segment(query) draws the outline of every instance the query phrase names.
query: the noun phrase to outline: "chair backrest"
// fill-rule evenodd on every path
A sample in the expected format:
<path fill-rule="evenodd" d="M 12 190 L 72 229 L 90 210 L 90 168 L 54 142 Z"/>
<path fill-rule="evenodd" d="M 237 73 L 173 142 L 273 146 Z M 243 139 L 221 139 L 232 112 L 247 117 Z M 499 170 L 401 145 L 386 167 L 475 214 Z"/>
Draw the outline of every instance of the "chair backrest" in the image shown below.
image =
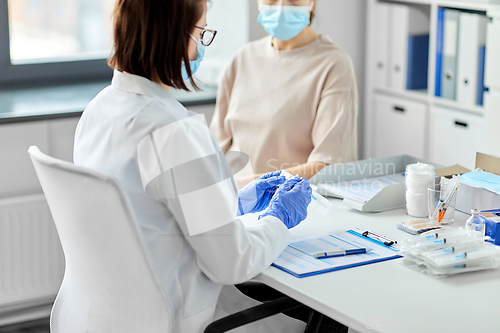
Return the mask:
<path fill-rule="evenodd" d="M 51 321 L 51 332 L 56 333 L 74 333 L 87 332 L 103 333 L 172 332 L 171 309 L 151 267 L 140 239 L 139 231 L 127 199 L 117 183 L 109 177 L 89 169 L 77 166 L 45 155 L 37 147 L 33 146 L 28 150 L 45 194 L 61 241 L 66 261 L 65 276 L 52 310 Z"/>

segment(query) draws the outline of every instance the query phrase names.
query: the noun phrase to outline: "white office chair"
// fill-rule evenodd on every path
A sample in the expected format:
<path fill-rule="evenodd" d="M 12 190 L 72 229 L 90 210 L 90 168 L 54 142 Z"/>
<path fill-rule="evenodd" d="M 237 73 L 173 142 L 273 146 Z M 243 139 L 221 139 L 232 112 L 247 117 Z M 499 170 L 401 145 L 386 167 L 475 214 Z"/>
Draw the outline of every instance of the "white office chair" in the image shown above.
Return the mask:
<path fill-rule="evenodd" d="M 28 150 L 43 189 L 61 241 L 66 261 L 65 275 L 51 314 L 51 333 L 78 333 L 82 332 L 103 333 L 172 332 L 171 323 L 171 313 L 168 302 L 151 268 L 139 235 L 136 222 L 127 199 L 120 187 L 113 179 L 98 172 L 50 157 L 42 153 L 35 145 Z M 303 306 L 298 302 L 286 296 L 254 307 L 218 320 L 208 326 L 204 332 L 208 333 L 223 332 L 275 314 Z M 305 332 L 316 332 L 321 314 L 311 312 L 311 319 Z"/>
<path fill-rule="evenodd" d="M 115 181 L 97 172 L 46 156 L 36 146 L 28 149 L 46 197 L 64 250 L 66 265 L 64 278 L 53 308 L 51 318 L 51 331 L 55 333 L 82 332 L 170 332 L 170 311 L 169 306 L 150 266 L 139 237 L 131 210 L 126 198 Z"/>

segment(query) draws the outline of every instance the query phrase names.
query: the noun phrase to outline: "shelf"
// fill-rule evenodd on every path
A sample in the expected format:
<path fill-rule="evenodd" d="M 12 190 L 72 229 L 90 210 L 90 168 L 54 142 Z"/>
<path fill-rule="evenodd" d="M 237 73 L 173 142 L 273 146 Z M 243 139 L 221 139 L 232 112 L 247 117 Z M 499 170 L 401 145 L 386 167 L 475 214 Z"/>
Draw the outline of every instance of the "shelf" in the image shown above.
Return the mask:
<path fill-rule="evenodd" d="M 452 100 L 450 100 L 438 97 L 433 97 L 433 104 L 437 106 L 449 108 L 456 110 L 474 114 L 483 115 L 484 113 L 484 108 L 481 106 L 474 105 L 474 106 L 465 105 L 456 101 Z"/>
<path fill-rule="evenodd" d="M 380 2 L 396 3 L 400 3 L 417 4 L 426 5 L 430 5 L 436 1 L 430 0 L 390 0 L 384 1 L 386 0 L 380 0 Z"/>
<path fill-rule="evenodd" d="M 444 7 L 467 9 L 481 11 L 486 11 L 490 9 L 496 9 L 500 8 L 500 2 L 496 3 L 477 1 L 472 1 L 450 0 L 390 0 L 382 2 L 405 3 L 410 4 L 433 5 Z"/>
<path fill-rule="evenodd" d="M 438 2 L 437 0 L 437 5 L 441 7 L 449 7 L 453 8 L 466 9 L 482 11 L 486 11 L 495 7 L 500 8 L 500 4 L 488 3 L 490 2 L 461 1 L 443 0 L 439 0 Z"/>
<path fill-rule="evenodd" d="M 387 95 L 388 95 L 399 98 L 405 98 L 420 102 L 424 102 L 428 103 L 429 101 L 429 94 L 427 90 L 399 90 L 391 88 L 387 88 L 375 87 L 374 89 L 376 93 L 381 93 Z"/>
<path fill-rule="evenodd" d="M 455 110 L 469 113 L 479 115 L 483 115 L 484 111 L 482 106 L 473 106 L 465 105 L 456 101 L 433 96 L 430 96 L 427 90 L 412 91 L 406 90 L 398 90 L 390 88 L 379 88 L 377 87 L 373 89 L 375 93 L 383 94 L 388 96 L 416 101 L 419 102 L 423 102 L 433 106 L 433 105 L 448 108 Z"/>

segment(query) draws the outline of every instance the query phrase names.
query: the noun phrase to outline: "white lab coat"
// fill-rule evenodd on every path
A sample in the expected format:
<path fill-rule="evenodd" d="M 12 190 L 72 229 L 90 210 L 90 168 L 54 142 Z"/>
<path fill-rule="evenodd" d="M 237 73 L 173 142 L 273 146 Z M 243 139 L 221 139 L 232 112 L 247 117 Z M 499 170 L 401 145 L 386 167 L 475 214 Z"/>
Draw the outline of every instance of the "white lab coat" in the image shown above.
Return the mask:
<path fill-rule="evenodd" d="M 142 77 L 115 71 L 112 84 L 97 95 L 84 112 L 76 130 L 74 150 L 74 164 L 97 170 L 118 180 L 129 197 L 139 224 L 142 239 L 151 262 L 173 312 L 173 332 L 201 332 L 213 320 L 226 314 L 238 311 L 258 303 L 241 294 L 233 285 L 250 279 L 261 272 L 273 262 L 289 243 L 289 232 L 280 220 L 269 216 L 246 226 L 238 219 L 217 229 L 194 236 L 187 235 L 179 221 L 181 212 L 178 206 L 148 194 L 144 190 L 138 165 L 137 147 L 140 141 L 154 131 L 176 121 L 193 115 L 158 85 Z M 305 324 L 282 315 L 247 326 L 242 332 L 302 332 Z M 186 134 L 185 141 L 196 140 Z"/>

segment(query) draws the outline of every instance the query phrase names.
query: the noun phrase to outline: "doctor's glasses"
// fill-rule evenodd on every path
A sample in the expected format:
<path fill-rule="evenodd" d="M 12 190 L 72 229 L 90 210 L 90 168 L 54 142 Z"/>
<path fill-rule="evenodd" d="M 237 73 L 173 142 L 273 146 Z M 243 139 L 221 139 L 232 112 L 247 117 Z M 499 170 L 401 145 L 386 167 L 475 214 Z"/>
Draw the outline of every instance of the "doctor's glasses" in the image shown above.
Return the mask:
<path fill-rule="evenodd" d="M 195 26 L 196 28 L 204 30 L 201 33 L 201 44 L 205 46 L 209 46 L 213 41 L 218 31 L 200 27 L 199 26 Z"/>

